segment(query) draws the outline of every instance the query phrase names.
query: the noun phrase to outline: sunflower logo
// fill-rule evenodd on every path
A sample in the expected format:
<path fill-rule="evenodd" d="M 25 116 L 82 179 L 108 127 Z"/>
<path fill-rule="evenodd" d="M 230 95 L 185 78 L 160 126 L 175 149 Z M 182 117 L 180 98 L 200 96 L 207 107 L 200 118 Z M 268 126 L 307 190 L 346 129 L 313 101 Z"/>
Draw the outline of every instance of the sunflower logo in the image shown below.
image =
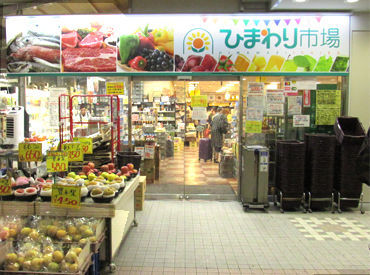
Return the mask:
<path fill-rule="evenodd" d="M 208 31 L 201 28 L 191 29 L 185 36 L 184 39 L 184 49 L 198 53 L 211 50 L 212 54 L 213 52 L 213 39 L 211 35 Z"/>

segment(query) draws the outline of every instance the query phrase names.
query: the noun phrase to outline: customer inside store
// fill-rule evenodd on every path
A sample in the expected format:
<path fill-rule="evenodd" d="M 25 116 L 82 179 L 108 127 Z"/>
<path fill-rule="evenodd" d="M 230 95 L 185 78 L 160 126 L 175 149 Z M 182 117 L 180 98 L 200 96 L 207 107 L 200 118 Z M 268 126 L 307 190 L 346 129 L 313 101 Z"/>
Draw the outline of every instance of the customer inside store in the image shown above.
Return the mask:
<path fill-rule="evenodd" d="M 229 126 L 227 119 L 228 110 L 227 109 L 223 109 L 219 107 L 217 110 L 217 114 L 214 117 L 211 124 L 211 137 L 213 152 L 213 159 L 215 163 L 219 163 L 219 155 L 223 146 L 224 142 L 224 134 L 226 134 L 228 130 Z"/>

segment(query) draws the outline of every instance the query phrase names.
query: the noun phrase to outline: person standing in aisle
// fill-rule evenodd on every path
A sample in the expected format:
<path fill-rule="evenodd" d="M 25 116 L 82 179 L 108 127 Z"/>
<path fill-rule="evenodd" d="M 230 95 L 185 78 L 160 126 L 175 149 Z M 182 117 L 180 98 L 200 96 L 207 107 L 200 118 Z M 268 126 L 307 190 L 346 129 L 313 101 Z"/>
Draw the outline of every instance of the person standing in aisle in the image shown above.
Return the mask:
<path fill-rule="evenodd" d="M 217 108 L 215 107 L 213 107 L 210 112 L 207 120 L 209 130 L 211 127 L 211 125 L 213 118 L 215 115 L 217 111 Z"/>
<path fill-rule="evenodd" d="M 223 135 L 227 133 L 228 129 L 227 114 L 227 109 L 223 110 L 222 108 L 218 108 L 217 113 L 213 118 L 211 125 L 211 141 L 214 155 L 213 153 L 214 162 L 217 163 L 219 162 L 219 154 L 223 145 Z"/>
<path fill-rule="evenodd" d="M 87 109 L 87 105 L 85 104 L 81 104 L 80 106 L 80 110 L 76 117 L 74 119 L 78 126 L 76 135 L 81 137 L 89 135 L 88 134 L 88 123 L 91 117 L 91 116 L 88 110 Z M 80 123 L 80 124 L 77 123 L 81 122 Z"/>

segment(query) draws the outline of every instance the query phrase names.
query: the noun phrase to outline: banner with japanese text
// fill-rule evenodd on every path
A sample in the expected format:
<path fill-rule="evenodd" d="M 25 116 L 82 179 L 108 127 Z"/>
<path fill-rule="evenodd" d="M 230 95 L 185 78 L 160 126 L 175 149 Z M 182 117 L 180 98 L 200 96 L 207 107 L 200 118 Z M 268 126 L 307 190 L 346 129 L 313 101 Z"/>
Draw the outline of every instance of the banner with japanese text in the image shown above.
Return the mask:
<path fill-rule="evenodd" d="M 349 15 L 309 15 L 305 14 L 285 15 L 266 14 L 262 15 L 158 15 L 72 15 L 50 16 L 21 16 L 7 17 L 6 23 L 7 57 L 7 67 L 9 72 L 18 73 L 45 72 L 143 72 L 166 71 L 191 72 L 348 72 L 349 60 Z"/>

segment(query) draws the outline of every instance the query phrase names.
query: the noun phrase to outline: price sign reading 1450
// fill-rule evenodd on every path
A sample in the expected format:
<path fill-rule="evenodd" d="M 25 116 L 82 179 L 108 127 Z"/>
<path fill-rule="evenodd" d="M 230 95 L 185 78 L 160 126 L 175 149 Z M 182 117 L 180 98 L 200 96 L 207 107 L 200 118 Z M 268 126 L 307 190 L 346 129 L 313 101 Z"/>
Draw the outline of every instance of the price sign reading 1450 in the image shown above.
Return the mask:
<path fill-rule="evenodd" d="M 0 181 L 0 196 L 5 196 L 13 194 L 11 192 L 11 183 L 9 179 L 9 178 L 5 177 L 7 178 L 1 178 Z"/>
<path fill-rule="evenodd" d="M 62 145 L 62 150 L 68 152 L 68 160 L 69 162 L 78 161 L 83 161 L 83 153 L 81 144 L 77 142 L 69 142 L 71 143 L 66 143 Z"/>
<path fill-rule="evenodd" d="M 42 161 L 42 144 L 40 143 L 19 143 L 18 150 L 19 148 L 19 161 L 22 162 L 41 161 Z"/>
<path fill-rule="evenodd" d="M 60 172 L 67 171 L 68 169 L 68 154 L 67 152 L 55 151 L 50 151 L 47 153 L 46 164 L 48 173 L 49 172 Z"/>
<path fill-rule="evenodd" d="M 53 184 L 52 188 L 52 192 L 51 205 L 56 207 L 71 208 L 80 208 L 80 203 L 81 199 L 80 195 L 81 191 L 81 187 L 79 186 L 69 186 Z"/>

